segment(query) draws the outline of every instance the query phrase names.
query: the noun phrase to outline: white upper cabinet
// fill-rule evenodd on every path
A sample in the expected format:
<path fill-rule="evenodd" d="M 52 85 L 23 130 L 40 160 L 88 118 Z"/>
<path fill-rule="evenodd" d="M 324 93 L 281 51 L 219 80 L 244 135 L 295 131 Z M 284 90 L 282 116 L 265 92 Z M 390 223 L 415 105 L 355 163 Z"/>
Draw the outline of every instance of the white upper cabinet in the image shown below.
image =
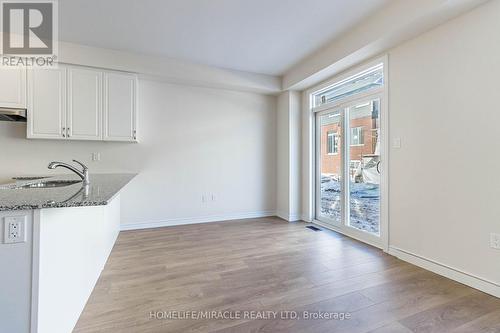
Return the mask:
<path fill-rule="evenodd" d="M 55 69 L 30 69 L 28 72 L 28 110 L 27 114 L 28 118 L 27 134 L 28 138 L 57 139 L 64 139 L 66 136 L 65 130 L 66 124 L 66 76 L 67 72 L 65 67 L 61 66 Z"/>
<path fill-rule="evenodd" d="M 27 107 L 26 102 L 26 69 L 22 68 L 10 68 L 0 67 L 0 107 L 9 108 L 20 108 L 24 109 Z"/>
<path fill-rule="evenodd" d="M 49 139 L 122 141 L 133 142 L 137 141 L 137 76 L 129 73 L 106 71 L 89 67 L 59 64 L 57 68 L 51 69 L 42 68 L 28 70 L 28 105 L 27 109 L 28 119 L 28 138 Z"/>
<path fill-rule="evenodd" d="M 136 124 L 137 120 L 136 105 L 136 96 L 137 76 L 133 74 L 110 72 L 104 72 L 104 98 L 103 121 L 104 127 L 103 136 L 104 140 L 111 141 L 127 141 L 132 142 L 137 140 L 137 134 Z"/>
<path fill-rule="evenodd" d="M 102 136 L 102 72 L 94 69 L 78 67 L 68 67 L 68 101 L 67 124 L 66 128 L 67 138 L 75 140 L 100 140 Z"/>

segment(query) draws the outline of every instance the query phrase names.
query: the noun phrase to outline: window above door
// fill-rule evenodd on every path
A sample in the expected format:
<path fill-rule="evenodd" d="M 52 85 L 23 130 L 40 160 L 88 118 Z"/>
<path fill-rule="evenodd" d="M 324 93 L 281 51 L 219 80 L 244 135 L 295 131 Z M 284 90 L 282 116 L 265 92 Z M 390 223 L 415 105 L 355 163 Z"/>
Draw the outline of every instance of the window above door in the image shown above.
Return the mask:
<path fill-rule="evenodd" d="M 313 108 L 330 104 L 336 104 L 342 100 L 354 95 L 370 91 L 371 90 L 383 87 L 384 83 L 384 74 L 383 63 L 381 63 L 340 81 L 336 82 L 321 90 L 313 94 Z"/>

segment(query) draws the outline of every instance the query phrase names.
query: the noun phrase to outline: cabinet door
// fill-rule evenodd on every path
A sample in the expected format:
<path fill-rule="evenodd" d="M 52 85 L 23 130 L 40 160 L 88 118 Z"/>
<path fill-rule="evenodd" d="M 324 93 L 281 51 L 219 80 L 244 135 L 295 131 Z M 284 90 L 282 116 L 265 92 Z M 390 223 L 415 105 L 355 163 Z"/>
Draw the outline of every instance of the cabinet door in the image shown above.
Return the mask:
<path fill-rule="evenodd" d="M 22 68 L 8 68 L 2 67 L 0 70 L 0 107 L 11 108 L 26 108 L 26 69 Z"/>
<path fill-rule="evenodd" d="M 27 134 L 28 138 L 57 139 L 61 139 L 65 138 L 66 117 L 66 68 L 60 65 L 55 69 L 30 69 L 28 72 L 28 108 L 27 112 L 28 118 Z"/>
<path fill-rule="evenodd" d="M 68 91 L 67 138 L 74 140 L 102 140 L 101 126 L 102 114 L 102 72 L 94 69 L 75 67 L 69 67 L 68 72 Z"/>
<path fill-rule="evenodd" d="M 106 72 L 104 82 L 104 128 L 104 140 L 111 141 L 137 141 L 137 117 L 136 98 L 137 76 L 133 74 L 110 72 Z"/>

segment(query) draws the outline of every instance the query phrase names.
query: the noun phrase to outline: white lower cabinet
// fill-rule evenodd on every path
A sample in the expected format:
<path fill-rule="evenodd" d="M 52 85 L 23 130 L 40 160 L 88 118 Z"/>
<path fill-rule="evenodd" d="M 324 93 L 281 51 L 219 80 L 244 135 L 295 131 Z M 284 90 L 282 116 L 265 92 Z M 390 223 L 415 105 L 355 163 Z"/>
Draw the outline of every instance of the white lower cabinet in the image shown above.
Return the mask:
<path fill-rule="evenodd" d="M 28 138 L 41 139 L 127 141 L 132 142 L 137 141 L 137 78 L 135 74 L 102 70 L 88 67 L 59 64 L 56 69 L 31 69 L 28 73 Z"/>

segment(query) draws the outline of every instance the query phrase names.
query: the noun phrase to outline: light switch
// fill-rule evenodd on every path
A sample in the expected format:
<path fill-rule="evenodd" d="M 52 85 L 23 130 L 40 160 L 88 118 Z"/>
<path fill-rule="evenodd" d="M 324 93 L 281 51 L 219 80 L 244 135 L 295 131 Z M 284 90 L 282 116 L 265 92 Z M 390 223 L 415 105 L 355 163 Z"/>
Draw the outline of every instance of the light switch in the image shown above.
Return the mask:
<path fill-rule="evenodd" d="M 500 250 L 500 234 L 495 233 L 491 233 L 490 236 L 490 246 L 491 248 Z"/>
<path fill-rule="evenodd" d="M 397 137 L 393 139 L 393 148 L 397 149 L 401 148 L 401 138 Z"/>

